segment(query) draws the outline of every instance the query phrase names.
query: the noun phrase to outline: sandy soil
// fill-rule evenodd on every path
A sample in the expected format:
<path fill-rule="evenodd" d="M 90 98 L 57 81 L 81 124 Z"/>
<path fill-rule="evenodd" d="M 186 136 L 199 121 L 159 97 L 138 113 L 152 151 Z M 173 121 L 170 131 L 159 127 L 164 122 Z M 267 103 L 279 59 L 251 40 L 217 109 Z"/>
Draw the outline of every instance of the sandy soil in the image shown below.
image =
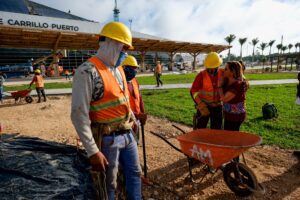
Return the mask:
<path fill-rule="evenodd" d="M 148 166 L 148 175 L 152 184 L 143 186 L 143 196 L 147 199 L 242 199 L 234 195 L 225 184 L 222 173 L 219 170 L 214 176 L 209 175 L 200 183 L 201 176 L 203 173 L 200 169 L 201 165 L 196 165 L 193 169 L 195 181 L 193 184 L 188 178 L 188 166 L 186 158 L 182 154 L 177 152 L 160 139 L 150 134 L 150 130 L 161 134 L 168 138 L 170 142 L 178 146 L 177 140 L 173 138 L 181 132 L 172 127 L 170 122 L 164 119 L 156 118 L 150 116 L 145 127 L 146 135 L 146 147 Z M 76 134 L 70 119 L 70 96 L 56 96 L 49 98 L 48 102 L 38 104 L 36 103 L 28 104 L 21 102 L 15 105 L 13 100 L 5 100 L 5 104 L 0 106 L 0 122 L 3 127 L 3 133 L 19 133 L 22 135 L 33 136 L 48 140 L 69 144 L 76 145 Z M 248 166 L 253 170 L 256 175 L 258 180 L 266 189 L 266 194 L 255 194 L 244 199 L 290 199 L 300 199 L 300 165 L 296 158 L 292 157 L 292 151 L 286 150 L 271 146 L 261 146 L 251 149 L 245 153 Z M 188 132 L 191 128 L 183 125 L 177 124 L 177 125 Z M 143 163 L 142 149 L 140 145 L 140 154 L 141 162 Z"/>

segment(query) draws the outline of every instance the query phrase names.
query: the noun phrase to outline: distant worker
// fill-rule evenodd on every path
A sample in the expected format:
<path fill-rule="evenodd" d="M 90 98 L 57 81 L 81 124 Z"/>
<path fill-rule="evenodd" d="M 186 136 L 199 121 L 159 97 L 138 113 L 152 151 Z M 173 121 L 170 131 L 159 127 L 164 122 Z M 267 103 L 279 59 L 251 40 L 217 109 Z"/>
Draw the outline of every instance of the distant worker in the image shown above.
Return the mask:
<path fill-rule="evenodd" d="M 222 60 L 217 53 L 211 51 L 206 57 L 204 61 L 204 65 L 206 68 L 197 75 L 192 85 L 190 92 L 193 99 L 195 103 L 195 106 L 197 110 L 194 119 L 194 129 L 206 128 L 209 120 L 210 120 L 210 129 L 222 129 L 222 104 L 221 104 L 218 85 L 222 78 L 225 70 L 217 68 L 222 64 Z"/>
<path fill-rule="evenodd" d="M 64 72 L 66 80 L 71 80 L 70 75 L 69 69 L 68 71 L 67 68 Z"/>
<path fill-rule="evenodd" d="M 44 80 L 41 74 L 41 73 L 40 69 L 36 69 L 34 72 L 35 75 L 34 76 L 30 84 L 29 84 L 31 88 L 31 86 L 34 82 L 36 86 L 36 90 L 38 97 L 38 102 L 36 103 L 40 103 L 41 101 L 41 93 L 44 99 L 44 103 L 45 102 L 47 101 L 44 89 Z"/>
<path fill-rule="evenodd" d="M 137 70 L 139 66 L 135 58 L 134 57 L 129 55 L 124 61 L 122 65 L 124 68 L 124 70 L 127 82 L 129 93 L 130 106 L 138 122 L 136 130 L 137 141 L 139 138 L 139 123 L 143 126 L 144 126 L 147 118 L 147 116 L 144 111 L 144 105 L 140 91 L 139 86 L 139 84 L 136 78 Z"/>
<path fill-rule="evenodd" d="M 4 73 L 0 72 L 0 103 L 3 104 L 3 100 L 4 86 L 5 79 L 3 74 Z"/>
<path fill-rule="evenodd" d="M 157 87 L 159 87 L 159 85 L 163 86 L 163 83 L 160 78 L 162 75 L 162 67 L 159 60 L 158 62 L 157 60 L 156 66 L 154 70 L 155 78 L 156 76 Z"/>
<path fill-rule="evenodd" d="M 99 172 L 98 177 L 102 180 L 106 176 L 105 181 L 100 181 L 102 186 L 101 194 L 99 198 L 112 200 L 115 199 L 115 194 L 117 187 L 117 178 L 119 163 L 125 176 L 127 199 L 132 200 L 141 200 L 141 172 L 137 144 L 132 133 L 132 127 L 135 119 L 130 107 L 128 88 L 123 68 L 120 66 L 126 57 L 128 48 L 133 49 L 131 32 L 125 25 L 119 22 L 112 22 L 105 25 L 100 33 L 99 44 L 99 48 L 96 54 L 77 68 L 73 81 L 71 118 L 73 124 L 88 155 L 93 170 Z"/>

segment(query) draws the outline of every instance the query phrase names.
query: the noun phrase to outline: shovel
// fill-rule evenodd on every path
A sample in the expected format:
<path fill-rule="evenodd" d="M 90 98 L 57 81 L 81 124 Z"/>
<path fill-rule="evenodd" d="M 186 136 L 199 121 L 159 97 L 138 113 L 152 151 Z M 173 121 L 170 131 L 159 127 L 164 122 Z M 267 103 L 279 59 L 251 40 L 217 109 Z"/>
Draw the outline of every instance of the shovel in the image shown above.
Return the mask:
<path fill-rule="evenodd" d="M 143 149 L 143 153 L 144 167 L 144 177 L 147 178 L 147 167 L 146 154 L 145 139 L 144 129 L 144 125 L 141 125 L 142 137 Z"/>

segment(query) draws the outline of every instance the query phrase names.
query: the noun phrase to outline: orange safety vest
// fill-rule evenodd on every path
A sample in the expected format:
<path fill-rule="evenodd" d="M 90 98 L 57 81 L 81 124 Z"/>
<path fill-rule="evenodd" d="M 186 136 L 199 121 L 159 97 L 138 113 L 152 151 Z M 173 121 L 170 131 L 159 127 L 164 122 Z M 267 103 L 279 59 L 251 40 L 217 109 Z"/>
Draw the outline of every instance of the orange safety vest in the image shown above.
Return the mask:
<path fill-rule="evenodd" d="M 35 84 L 37 88 L 41 88 L 44 87 L 44 80 L 42 76 L 40 75 L 36 75 L 36 80 Z"/>
<path fill-rule="evenodd" d="M 124 87 L 124 92 L 120 87 L 116 79 L 106 66 L 95 56 L 89 59 L 88 61 L 94 64 L 97 70 L 103 81 L 104 85 L 104 93 L 103 97 L 99 100 L 90 102 L 90 106 L 89 117 L 92 122 L 98 122 L 104 124 L 121 123 L 126 121 L 129 117 L 130 111 L 129 98 L 129 94 L 126 80 L 125 76 L 122 66 L 118 67 L 123 79 Z"/>
<path fill-rule="evenodd" d="M 161 66 L 160 64 L 157 64 L 155 70 L 155 72 L 161 74 L 162 71 Z"/>
<path fill-rule="evenodd" d="M 203 101 L 209 105 L 214 106 L 216 106 L 221 105 L 220 96 L 218 90 L 218 83 L 215 84 L 215 86 L 213 86 L 211 79 L 209 76 L 208 72 L 205 70 L 201 72 L 203 77 L 203 84 L 202 89 L 199 90 L 198 93 L 199 98 Z M 219 69 L 217 74 L 218 78 L 217 80 L 220 81 L 223 77 L 224 71 Z"/>
<path fill-rule="evenodd" d="M 140 94 L 138 82 L 137 82 L 136 78 L 132 79 L 131 81 L 133 88 L 133 93 L 135 94 L 132 94 L 129 92 L 130 105 L 131 109 L 134 113 L 140 114 L 141 113 L 140 104 Z"/>

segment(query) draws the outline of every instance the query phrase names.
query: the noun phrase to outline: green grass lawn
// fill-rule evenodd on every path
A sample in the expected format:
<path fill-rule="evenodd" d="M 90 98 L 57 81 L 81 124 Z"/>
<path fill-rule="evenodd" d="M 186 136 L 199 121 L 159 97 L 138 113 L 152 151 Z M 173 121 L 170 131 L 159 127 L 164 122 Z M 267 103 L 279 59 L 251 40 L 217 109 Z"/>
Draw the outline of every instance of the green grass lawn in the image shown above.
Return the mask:
<path fill-rule="evenodd" d="M 294 79 L 298 78 L 296 73 L 265 73 L 263 74 L 245 74 L 246 78 L 249 80 L 268 80 L 287 79 Z M 163 75 L 161 78 L 164 84 L 186 83 L 192 83 L 194 80 L 197 74 L 195 73 L 191 73 L 187 74 L 169 75 Z M 156 80 L 154 76 L 149 76 L 145 77 L 137 77 L 138 80 L 141 85 L 152 85 L 156 84 Z"/>
<path fill-rule="evenodd" d="M 295 105 L 296 84 L 284 84 L 286 85 L 263 86 L 252 86 L 247 93 L 247 119 L 242 125 L 241 130 L 257 134 L 263 137 L 263 144 L 274 144 L 284 148 L 300 149 L 300 106 Z M 183 123 L 187 125 L 192 125 L 192 117 L 195 111 L 188 89 L 173 89 L 171 90 L 148 90 L 142 92 L 146 110 L 149 114 L 154 115 L 159 117 L 163 117 L 175 122 Z M 271 102 L 275 103 L 279 114 L 278 118 L 270 120 L 264 120 L 262 117 L 262 113 L 261 109 L 265 102 Z"/>
<path fill-rule="evenodd" d="M 250 80 L 267 80 L 286 79 L 295 79 L 297 78 L 297 74 L 293 73 L 274 73 L 270 74 L 264 73 L 266 74 L 246 74 L 247 79 Z M 166 75 L 162 75 L 162 80 L 165 84 L 186 83 L 192 83 L 194 80 L 197 74 L 195 73 L 192 73 L 188 74 Z M 70 88 L 72 87 L 72 83 L 70 82 L 66 82 L 68 83 L 46 83 L 45 86 L 46 89 L 55 89 L 66 88 Z M 145 77 L 137 77 L 138 81 L 139 81 L 140 85 L 155 85 L 156 81 L 154 76 L 149 76 Z M 20 90 L 28 88 L 28 85 L 17 85 L 15 86 L 5 86 L 5 91 L 11 91 Z"/>

